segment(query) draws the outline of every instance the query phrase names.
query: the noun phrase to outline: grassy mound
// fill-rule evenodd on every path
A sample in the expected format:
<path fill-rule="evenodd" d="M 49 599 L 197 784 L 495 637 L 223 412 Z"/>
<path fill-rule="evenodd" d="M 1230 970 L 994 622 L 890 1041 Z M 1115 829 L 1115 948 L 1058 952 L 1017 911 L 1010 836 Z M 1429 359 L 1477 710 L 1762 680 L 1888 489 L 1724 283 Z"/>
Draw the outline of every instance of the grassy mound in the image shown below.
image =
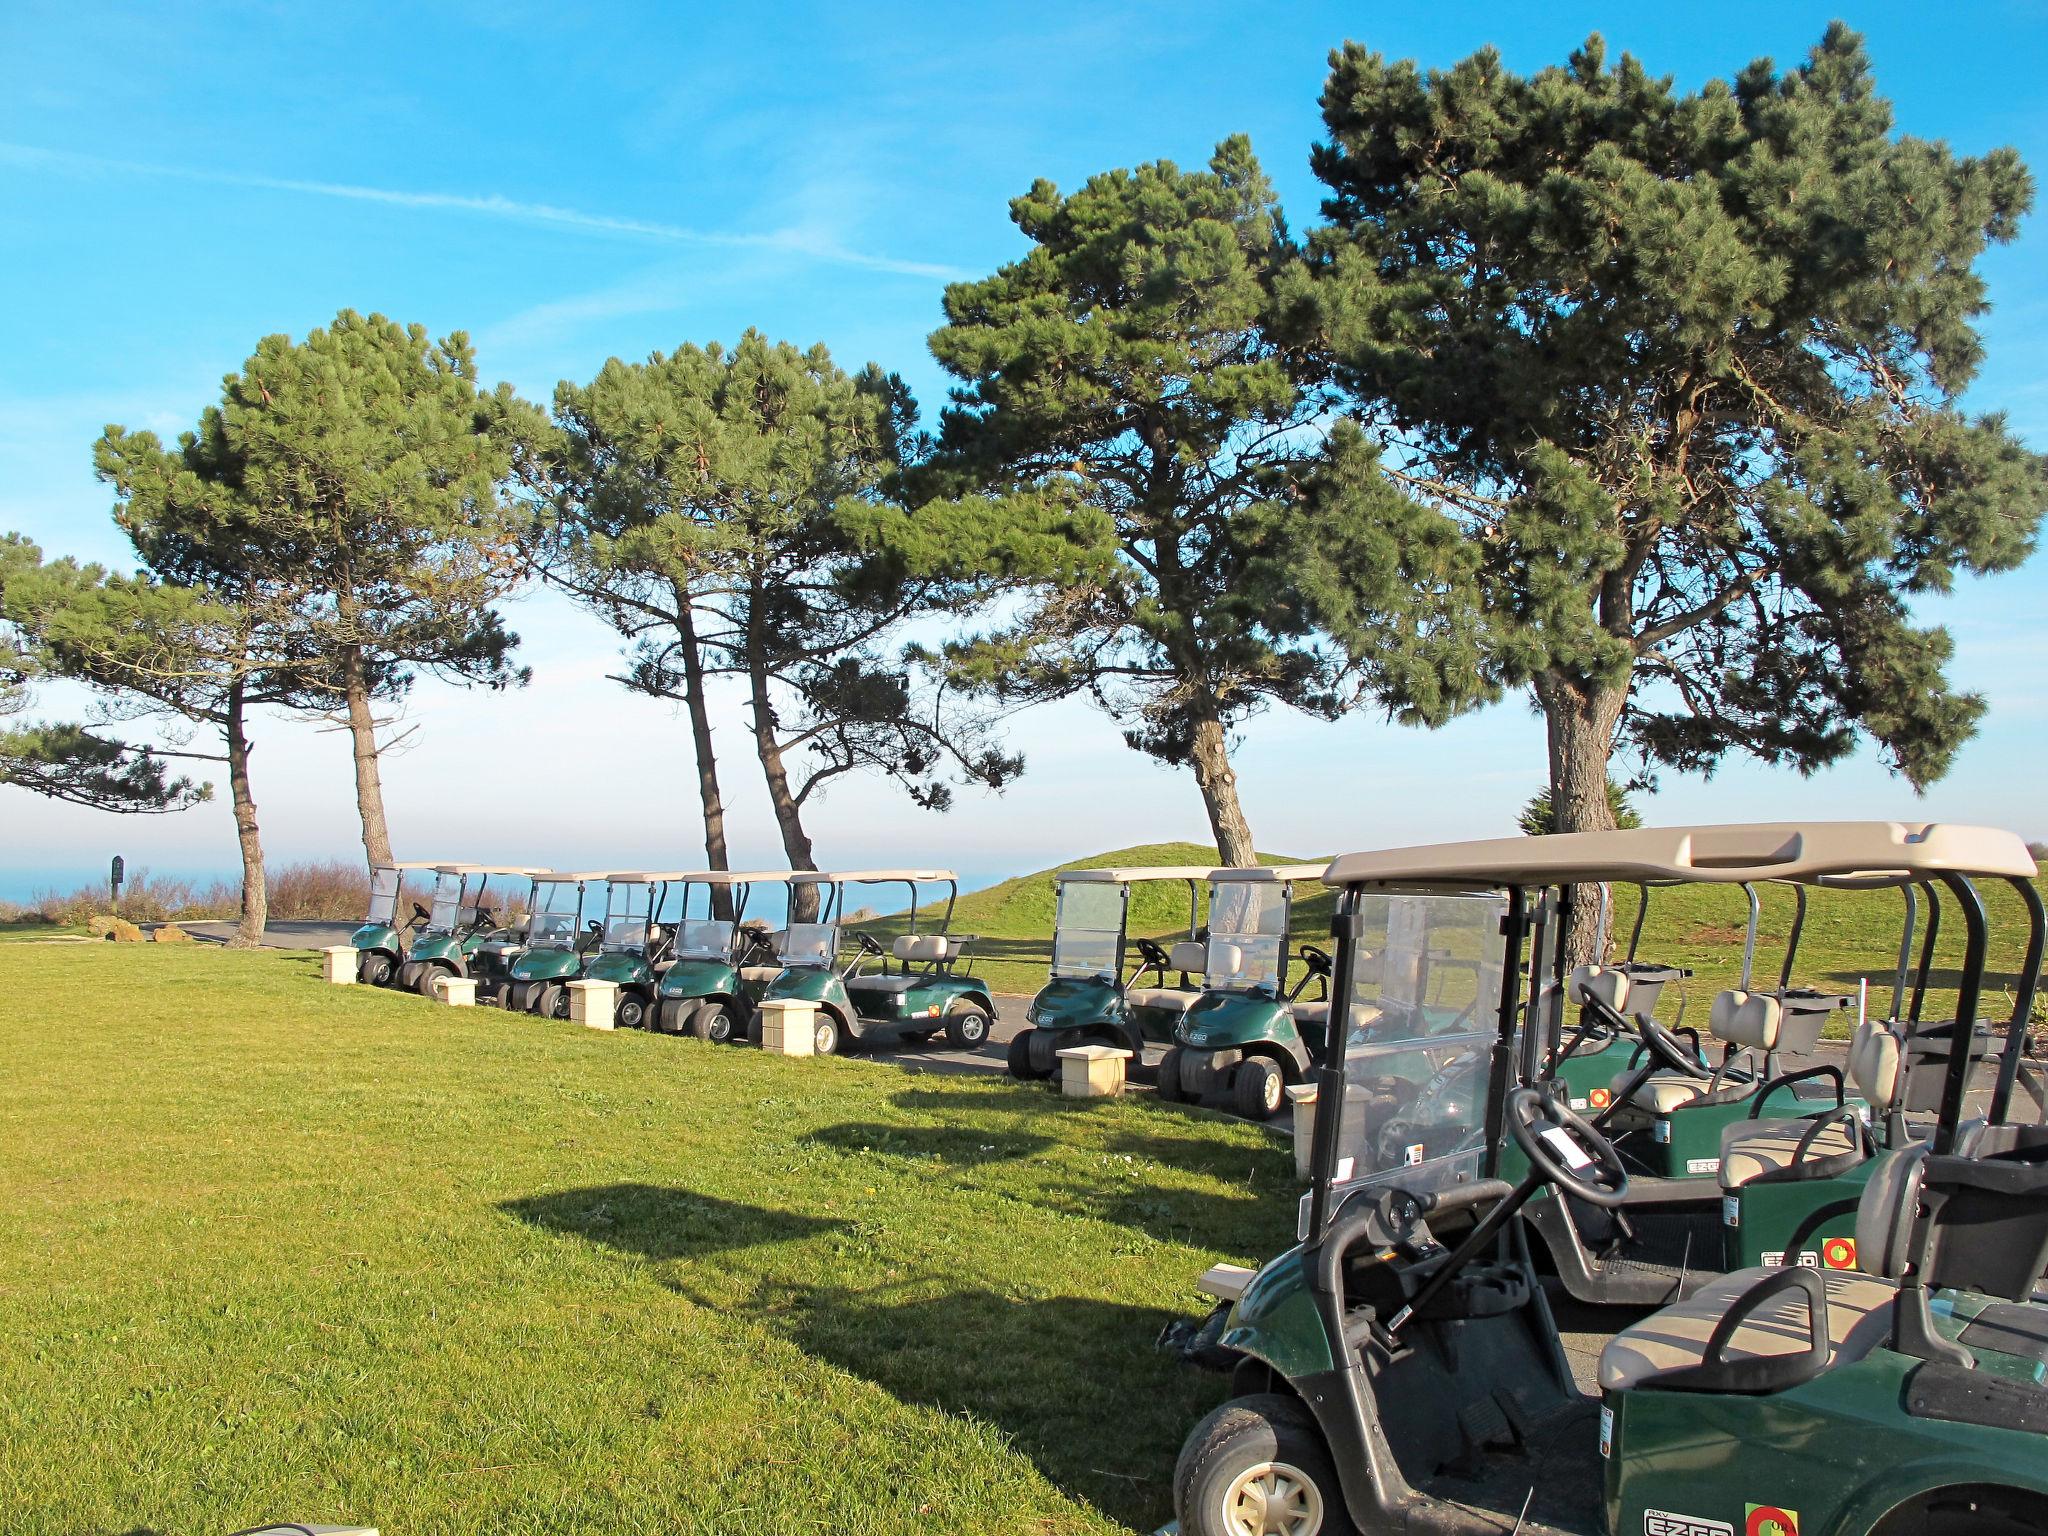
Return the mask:
<path fill-rule="evenodd" d="M 1224 1383 L 1173 1365 L 1151 1343 L 1165 1320 L 1202 1310 L 1191 1281 L 1219 1259 L 1255 1262 L 1290 1241 L 1297 1190 L 1284 1146 L 1250 1127 L 1134 1101 L 1078 1105 L 1001 1080 L 919 1076 L 858 1060 L 786 1061 L 751 1051 L 434 1006 L 399 994 L 319 986 L 310 956 L 147 946 L 18 947 L 0 1033 L 11 1086 L 0 1142 L 0 1526 L 9 1532 L 224 1531 L 283 1517 L 434 1533 L 725 1531 L 891 1533 L 1103 1533 L 1160 1522 L 1179 1441 Z"/>

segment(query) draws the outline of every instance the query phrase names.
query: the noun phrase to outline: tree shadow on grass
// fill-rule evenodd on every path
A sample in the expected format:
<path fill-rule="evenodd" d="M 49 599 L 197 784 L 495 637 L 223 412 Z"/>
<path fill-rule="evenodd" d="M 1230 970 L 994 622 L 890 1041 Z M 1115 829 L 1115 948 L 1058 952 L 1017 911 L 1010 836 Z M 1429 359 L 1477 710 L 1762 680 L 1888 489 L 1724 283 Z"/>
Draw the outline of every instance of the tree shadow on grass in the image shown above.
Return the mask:
<path fill-rule="evenodd" d="M 1223 1379 L 1189 1369 L 1154 1344 L 1176 1312 L 1080 1297 L 1001 1294 L 985 1288 L 960 1289 L 944 1272 L 923 1273 L 867 1289 L 814 1282 L 792 1264 L 780 1274 L 732 1275 L 712 1276 L 689 1265 L 656 1273 L 660 1284 L 702 1308 L 743 1315 L 805 1352 L 871 1382 L 902 1402 L 996 1426 L 1063 1491 L 1141 1529 L 1151 1529 L 1170 1514 L 1172 1465 L 1186 1431 L 1224 1395 Z M 744 1247 L 799 1240 L 848 1225 L 712 1199 L 678 1189 L 618 1184 L 506 1202 L 506 1212 L 550 1231 L 570 1232 L 644 1261 L 696 1260 Z"/>
<path fill-rule="evenodd" d="M 815 1145 L 855 1154 L 876 1153 L 964 1168 L 1025 1159 L 1056 1144 L 1051 1136 L 977 1126 L 953 1125 L 910 1127 L 869 1123 L 845 1123 L 810 1132 L 801 1139 Z"/>

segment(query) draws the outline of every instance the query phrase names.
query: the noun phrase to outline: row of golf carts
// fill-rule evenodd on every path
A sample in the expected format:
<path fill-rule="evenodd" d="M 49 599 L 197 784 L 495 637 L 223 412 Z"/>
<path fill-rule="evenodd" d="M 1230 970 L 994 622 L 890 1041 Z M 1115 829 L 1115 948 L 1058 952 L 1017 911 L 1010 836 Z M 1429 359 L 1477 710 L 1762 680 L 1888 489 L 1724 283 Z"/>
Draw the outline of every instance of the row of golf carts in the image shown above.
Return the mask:
<path fill-rule="evenodd" d="M 616 985 L 615 1023 L 718 1041 L 760 1037 L 757 1004 L 775 998 L 816 1003 L 816 1050 L 823 1055 L 875 1042 L 926 1041 L 942 1033 L 955 1048 L 975 1048 L 986 1040 L 996 1012 L 989 987 L 960 966 L 974 936 L 948 932 L 958 881 L 944 870 L 861 870 L 832 872 L 568 871 L 452 863 L 400 863 L 374 870 L 368 919 L 353 935 L 359 981 L 431 994 L 441 977 L 472 978 L 480 1001 L 547 1017 L 568 1018 L 572 982 L 599 981 Z M 844 928 L 848 888 L 903 887 L 909 896 L 908 930 L 886 947 L 869 932 Z M 936 931 L 918 932 L 921 897 L 946 893 Z M 747 914 L 771 889 L 779 898 L 780 928 Z M 430 872 L 434 878 L 429 902 L 405 894 L 404 879 Z M 517 897 L 517 921 L 500 922 L 507 895 Z"/>
<path fill-rule="evenodd" d="M 1303 1011 L 1277 964 L 1260 974 L 1295 1030 L 1266 1025 L 1178 1083 L 1260 1058 L 1288 1077 L 1305 1057 L 1317 1092 L 1312 1171 L 1295 1245 L 1254 1272 L 1221 1266 L 1203 1280 L 1223 1301 L 1209 1318 L 1168 1329 L 1168 1345 L 1229 1377 L 1229 1397 L 1187 1437 L 1173 1486 L 1180 1536 L 1301 1536 L 1400 1531 L 1668 1536 L 1995 1536 L 2048 1530 L 2048 1097 L 2029 1029 L 2048 922 L 2022 840 L 1987 828 L 1893 823 L 1810 823 L 1655 829 L 1485 841 L 1345 855 L 1313 873 L 1335 896 L 1323 998 Z M 1571 924 L 1631 885 L 1648 901 L 1674 885 L 1719 889 L 1750 912 L 1742 984 L 1710 999 L 1703 1022 L 1682 1007 L 1686 970 L 1636 955 L 1641 918 L 1621 961 L 1570 966 Z M 1207 989 L 1186 984 L 1260 963 L 1243 941 L 1285 932 L 1284 921 L 1242 916 L 1218 887 L 1206 944 L 1125 979 L 1122 925 L 1099 907 L 1094 983 L 1120 995 L 1119 1028 L 1179 1010 L 1174 1049 L 1192 1053 Z M 1811 897 L 1833 889 L 1890 892 L 1898 898 L 1899 942 L 1825 994 L 1791 984 Z M 1758 891 L 1792 893 L 1792 932 L 1776 976 L 1757 981 Z M 1990 887 L 2014 924 L 1998 936 L 2012 974 L 1993 987 Z M 1828 1019 L 1851 1025 L 1847 1053 L 1811 1064 Z M 1561 1330 L 1553 1304 L 1609 1321 Z M 1962 934 L 1937 964 L 1937 933 Z"/>

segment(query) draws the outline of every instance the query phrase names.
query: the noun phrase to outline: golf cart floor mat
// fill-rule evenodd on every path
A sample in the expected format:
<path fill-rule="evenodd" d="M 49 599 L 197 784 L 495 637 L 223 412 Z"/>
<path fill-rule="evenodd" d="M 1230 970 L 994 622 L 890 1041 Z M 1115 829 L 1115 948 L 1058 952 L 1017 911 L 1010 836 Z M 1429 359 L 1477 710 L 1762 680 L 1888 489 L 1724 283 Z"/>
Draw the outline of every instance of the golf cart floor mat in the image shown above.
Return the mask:
<path fill-rule="evenodd" d="M 1723 1239 L 1720 1212 L 1717 1207 L 1686 1212 L 1648 1212 L 1623 1208 L 1636 1236 L 1624 1243 L 1626 1252 L 1613 1258 L 1602 1258 L 1602 1268 L 1608 1271 L 1667 1275 L 1675 1280 L 1683 1271 L 1717 1273 L 1723 1268 Z"/>
<path fill-rule="evenodd" d="M 1589 1399 L 1572 1405 L 1532 1431 L 1524 1452 L 1488 1454 L 1470 1474 L 1446 1472 L 1418 1483 L 1420 1491 L 1494 1524 L 1504 1536 L 1519 1527 L 1526 1533 L 1532 1525 L 1589 1533 L 1601 1529 L 1604 1471 L 1599 1454 L 1599 1404 Z"/>
<path fill-rule="evenodd" d="M 1957 1338 L 1966 1347 L 1991 1350 L 2048 1365 L 2048 1314 L 2035 1305 L 1997 1303 L 1984 1308 Z"/>

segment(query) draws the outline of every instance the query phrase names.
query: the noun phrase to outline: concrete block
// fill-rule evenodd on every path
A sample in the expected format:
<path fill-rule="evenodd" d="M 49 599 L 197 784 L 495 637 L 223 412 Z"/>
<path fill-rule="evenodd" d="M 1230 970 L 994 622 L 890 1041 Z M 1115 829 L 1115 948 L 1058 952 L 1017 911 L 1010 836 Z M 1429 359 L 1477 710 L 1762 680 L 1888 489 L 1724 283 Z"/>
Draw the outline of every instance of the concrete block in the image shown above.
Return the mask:
<path fill-rule="evenodd" d="M 1311 1176 L 1312 1152 L 1314 1142 L 1318 1085 L 1309 1083 L 1289 1086 L 1284 1092 L 1292 1105 L 1294 1157 L 1298 1178 L 1307 1179 Z"/>
<path fill-rule="evenodd" d="M 332 946 L 321 950 L 323 980 L 329 984 L 342 985 L 355 984 L 358 979 L 358 951 L 352 946 Z"/>
<path fill-rule="evenodd" d="M 614 1015 L 618 990 L 617 983 L 591 980 L 576 980 L 566 984 L 570 999 L 570 1020 L 595 1029 L 610 1030 L 614 1028 Z"/>
<path fill-rule="evenodd" d="M 1200 1292 L 1222 1301 L 1233 1302 L 1238 1301 L 1257 1271 L 1243 1266 L 1221 1263 L 1204 1272 L 1197 1282 L 1197 1287 Z"/>
<path fill-rule="evenodd" d="M 761 1021 L 762 1048 L 770 1052 L 790 1056 L 813 1056 L 816 1050 L 816 1004 L 798 1000 L 769 1000 L 756 1005 Z"/>
<path fill-rule="evenodd" d="M 473 978 L 445 976 L 435 978 L 433 984 L 434 998 L 446 1005 L 460 1007 L 475 1007 L 477 1000 L 477 982 Z"/>
<path fill-rule="evenodd" d="M 1126 1077 L 1126 1063 L 1133 1053 L 1127 1049 L 1098 1045 L 1062 1048 L 1055 1053 L 1062 1063 L 1061 1089 L 1065 1096 L 1077 1098 L 1115 1097 L 1123 1091 Z"/>

